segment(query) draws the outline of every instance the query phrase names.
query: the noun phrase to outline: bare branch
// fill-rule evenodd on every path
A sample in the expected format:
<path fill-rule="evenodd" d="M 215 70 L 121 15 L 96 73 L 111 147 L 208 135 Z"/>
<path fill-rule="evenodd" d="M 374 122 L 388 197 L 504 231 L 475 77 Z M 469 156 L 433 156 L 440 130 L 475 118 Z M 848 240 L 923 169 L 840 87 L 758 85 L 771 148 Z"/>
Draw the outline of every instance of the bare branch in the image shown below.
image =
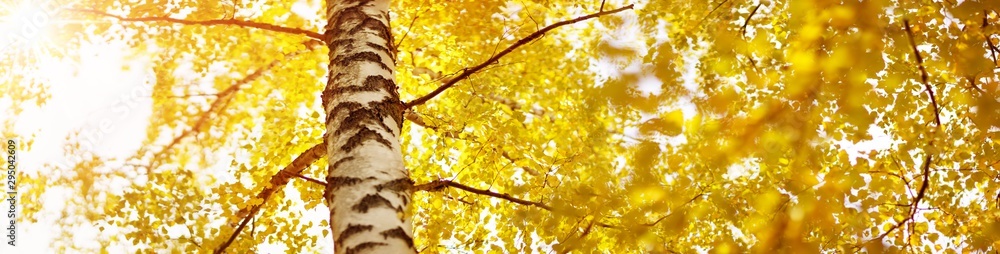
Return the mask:
<path fill-rule="evenodd" d="M 301 176 L 302 171 L 317 160 L 326 154 L 326 147 L 325 143 L 320 143 L 308 149 L 294 159 L 290 164 L 286 166 L 269 179 L 270 186 L 264 189 L 256 195 L 255 199 L 261 200 L 260 204 L 249 206 L 237 212 L 237 218 L 242 218 L 240 224 L 224 243 L 217 248 L 215 253 L 223 253 L 228 246 L 236 239 L 240 232 L 274 193 L 289 182 L 292 177 Z"/>
<path fill-rule="evenodd" d="M 456 77 L 451 79 L 447 82 L 428 94 L 406 103 L 405 108 L 411 108 L 425 103 L 439 94 L 455 85 L 458 82 L 467 78 L 477 72 L 492 64 L 497 63 L 500 58 L 512 52 L 519 47 L 539 38 L 549 31 L 559 27 L 606 15 L 623 11 L 628 9 L 632 9 L 634 5 L 629 5 L 618 9 L 608 11 L 604 11 L 576 18 L 555 23 L 533 33 L 519 40 L 494 56 L 476 66 L 462 70 L 460 74 Z"/>
<path fill-rule="evenodd" d="M 92 9 L 81 9 L 71 8 L 70 11 L 89 13 L 112 18 L 125 22 L 166 22 L 190 25 L 204 25 L 208 26 L 215 25 L 228 25 L 252 28 L 277 32 L 284 33 L 304 35 L 316 40 L 322 41 L 323 35 L 317 32 L 296 28 L 284 27 L 271 24 L 243 20 L 229 19 L 205 20 L 188 20 L 166 17 L 148 17 L 134 18 L 124 17 Z"/>

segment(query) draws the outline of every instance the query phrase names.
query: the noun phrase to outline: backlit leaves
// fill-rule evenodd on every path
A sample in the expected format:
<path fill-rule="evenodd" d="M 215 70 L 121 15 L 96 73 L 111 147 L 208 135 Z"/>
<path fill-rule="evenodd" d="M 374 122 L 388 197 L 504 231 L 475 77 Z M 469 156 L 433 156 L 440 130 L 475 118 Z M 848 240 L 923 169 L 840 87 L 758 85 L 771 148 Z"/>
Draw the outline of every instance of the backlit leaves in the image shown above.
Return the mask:
<path fill-rule="evenodd" d="M 420 185 L 444 178 L 479 190 L 546 205 L 539 207 L 454 188 L 419 191 L 413 197 L 415 247 L 426 252 L 696 252 L 881 252 L 996 251 L 1000 242 L 1000 170 L 1000 64 L 1000 9 L 990 1 L 728 1 L 644 1 L 633 10 L 556 29 L 520 48 L 410 112 L 421 120 L 407 123 L 402 133 L 404 156 L 412 179 Z M 153 112 L 143 146 L 124 165 L 105 163 L 78 145 L 66 149 L 81 160 L 67 168 L 51 167 L 53 174 L 25 176 L 24 213 L 32 221 L 47 201 L 41 195 L 54 189 L 72 189 L 74 220 L 100 226 L 108 234 L 98 246 L 76 245 L 65 232 L 54 246 L 64 250 L 97 251 L 119 245 L 128 250 L 211 251 L 236 230 L 240 210 L 259 203 L 263 208 L 227 249 L 265 253 L 264 244 L 279 246 L 290 252 L 322 252 L 329 236 L 323 216 L 322 186 L 294 177 L 287 186 L 272 186 L 267 181 L 299 154 L 323 139 L 318 94 L 325 82 L 326 51 L 309 36 L 228 25 L 185 25 L 166 22 L 129 22 L 77 12 L 70 16 L 87 21 L 86 39 L 123 38 L 154 62 Z M 628 4 L 623 1 L 420 1 L 393 1 L 392 30 L 399 50 L 397 79 L 403 101 L 418 98 L 547 24 Z M 239 19 L 316 32 L 321 28 L 322 2 L 162 1 L 122 4 L 111 1 L 85 1 L 79 6 L 129 17 L 173 17 L 188 20 Z M 4 68 L 3 85 L 18 102 L 46 104 L 45 86 L 11 86 L 31 79 Z M 320 160 L 305 168 L 300 175 L 322 180 L 327 161 Z M 267 201 L 254 197 L 270 186 L 280 190 Z M 103 188 L 115 181 L 127 183 L 121 192 Z M 72 43 L 54 54 L 72 57 Z M 173 227 L 186 228 L 190 233 L 172 236 Z M 71 233 L 75 223 L 57 225 Z"/>

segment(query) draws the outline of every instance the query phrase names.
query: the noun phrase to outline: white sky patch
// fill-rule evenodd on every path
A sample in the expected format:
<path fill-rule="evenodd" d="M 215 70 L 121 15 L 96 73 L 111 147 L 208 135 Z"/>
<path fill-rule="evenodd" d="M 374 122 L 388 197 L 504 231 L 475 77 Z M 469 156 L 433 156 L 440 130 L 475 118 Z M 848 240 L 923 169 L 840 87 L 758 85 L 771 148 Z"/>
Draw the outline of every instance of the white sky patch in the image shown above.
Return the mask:
<path fill-rule="evenodd" d="M 595 87 L 602 87 L 607 80 L 620 78 L 624 74 L 637 74 L 642 75 L 642 71 L 643 67 L 642 58 L 647 52 L 648 48 L 645 43 L 644 32 L 636 14 L 629 12 L 624 12 L 616 15 L 621 19 L 621 23 L 613 27 L 607 27 L 603 22 L 598 22 L 594 23 L 595 29 L 608 31 L 603 33 L 599 42 L 613 48 L 630 50 L 640 53 L 636 56 L 618 56 L 602 55 L 596 58 L 591 58 L 588 70 L 595 74 Z M 652 88 L 645 88 L 650 92 Z"/>
<path fill-rule="evenodd" d="M 662 86 L 663 82 L 661 81 L 653 75 L 643 75 L 639 80 L 637 84 L 637 90 L 645 96 L 659 96 L 662 92 Z"/>
<path fill-rule="evenodd" d="M 181 237 L 190 236 L 191 232 L 190 231 L 186 226 L 181 224 L 166 227 L 168 237 L 171 239 L 178 239 Z"/>
<path fill-rule="evenodd" d="M 292 13 L 301 17 L 306 20 L 313 21 L 325 21 L 325 18 L 321 16 L 317 10 L 321 10 L 324 9 L 319 6 L 320 1 L 315 1 L 301 0 L 296 2 L 292 5 L 290 9 Z M 320 27 L 320 22 L 314 22 L 311 26 Z"/>
<path fill-rule="evenodd" d="M 80 152 L 96 154 L 107 165 L 92 169 L 97 173 L 108 173 L 121 169 L 126 159 L 134 154 L 144 141 L 152 110 L 152 88 L 156 82 L 149 56 L 160 50 L 154 46 L 146 52 L 137 52 L 121 41 L 84 41 L 75 49 L 78 59 L 40 58 L 33 73 L 23 73 L 37 78 L 51 96 L 44 105 L 39 106 L 29 102 L 21 104 L 26 110 L 14 118 L 6 109 L 0 115 L 13 121 L 13 132 L 24 141 L 30 138 L 34 142 L 29 150 L 20 151 L 20 167 L 25 174 L 46 174 L 51 177 L 77 174 L 66 168 L 80 162 L 79 154 L 66 154 L 63 148 L 68 144 L 81 144 Z M 18 225 L 18 243 L 15 248 L 5 244 L 0 247 L 0 253 L 50 253 L 62 226 L 74 233 L 68 240 L 78 248 L 89 249 L 101 248 L 100 243 L 112 240 L 127 241 L 122 234 L 129 229 L 105 225 L 103 231 L 79 217 L 77 204 L 68 201 L 77 196 L 74 189 L 54 186 L 46 189 L 42 196 L 42 209 L 35 213 L 36 222 L 23 222 Z M 128 186 L 145 184 L 147 176 L 131 171 L 122 172 L 124 176 L 101 180 L 99 188 L 111 195 L 121 195 Z M 191 234 L 188 228 L 181 225 L 166 228 L 170 237 Z M 108 248 L 120 252 L 133 252 L 135 247 L 129 243 L 122 242 Z M 211 170 L 218 176 L 226 175 L 228 159 Z M 214 65 L 210 68 L 214 74 L 226 72 L 225 65 Z M 204 87 L 211 87 L 214 83 L 195 80 Z M 42 167 L 49 163 L 54 167 Z M 174 135 L 165 135 L 166 140 Z M 202 177 L 198 180 L 211 179 Z"/>
<path fill-rule="evenodd" d="M 596 59 L 590 59 L 588 69 L 590 71 L 595 74 L 594 81 L 594 87 L 603 87 L 604 83 L 610 79 L 619 77 L 621 74 L 618 67 L 616 63 L 607 58 L 598 58 Z"/>
<path fill-rule="evenodd" d="M 728 228 L 733 236 L 734 237 L 740 240 L 744 243 L 749 245 L 751 244 L 753 239 L 745 234 L 737 227 L 731 223 L 728 223 Z"/>
<path fill-rule="evenodd" d="M 606 43 L 615 48 L 630 49 L 636 50 L 638 52 L 647 52 L 647 46 L 643 37 L 642 25 L 639 23 L 637 14 L 633 12 L 622 12 L 616 15 L 622 22 L 608 33 L 604 33 L 601 39 L 601 43 Z"/>
<path fill-rule="evenodd" d="M 624 128 L 623 129 L 623 139 L 625 142 L 624 146 L 632 146 L 638 144 L 640 141 L 641 134 L 638 127 L 636 126 L 628 126 Z"/>
<path fill-rule="evenodd" d="M 722 176 L 728 180 L 734 181 L 744 177 L 755 178 L 760 171 L 759 163 L 759 159 L 755 158 L 744 158 L 740 163 L 736 163 L 731 165 L 727 168 L 727 173 Z"/>
<path fill-rule="evenodd" d="M 59 32 L 55 28 L 61 23 L 66 23 L 60 17 L 65 9 L 74 7 L 78 0 L 13 0 L 0 2 L 0 51 L 34 51 L 50 46 L 54 46 L 51 39 Z"/>
<path fill-rule="evenodd" d="M 43 163 L 60 161 L 67 136 L 78 131 L 82 132 L 75 138 L 83 144 L 83 148 L 103 157 L 114 158 L 124 158 L 132 154 L 141 145 L 151 109 L 152 82 L 156 80 L 151 75 L 150 62 L 142 60 L 128 60 L 122 43 L 89 43 L 81 46 L 80 63 L 76 64 L 50 59 L 43 60 L 38 71 L 46 76 L 45 82 L 52 97 L 43 106 L 25 105 L 26 109 L 16 121 L 14 131 L 24 136 L 34 133 L 38 134 L 31 151 L 24 151 L 22 163 L 25 172 L 40 169 Z M 140 138 L 128 134 L 138 132 Z"/>
<path fill-rule="evenodd" d="M 252 18 L 263 14 L 263 10 L 267 4 L 267 0 L 244 0 L 241 2 L 247 6 L 247 8 L 240 8 L 236 11 L 235 16 L 239 17 L 243 17 Z"/>
<path fill-rule="evenodd" d="M 655 38 L 656 42 L 653 47 L 656 47 L 663 43 L 668 43 L 671 39 L 669 36 L 669 30 L 673 25 L 665 19 L 658 19 L 656 26 L 656 33 L 652 36 Z"/>
<path fill-rule="evenodd" d="M 884 129 L 874 124 L 869 126 L 868 133 L 873 139 L 863 140 L 855 143 L 844 139 L 838 140 L 834 140 L 833 144 L 837 146 L 848 154 L 851 165 L 856 165 L 858 158 L 866 159 L 871 166 L 875 162 L 869 159 L 869 153 L 883 151 L 890 149 L 892 145 L 900 142 L 891 138 Z"/>

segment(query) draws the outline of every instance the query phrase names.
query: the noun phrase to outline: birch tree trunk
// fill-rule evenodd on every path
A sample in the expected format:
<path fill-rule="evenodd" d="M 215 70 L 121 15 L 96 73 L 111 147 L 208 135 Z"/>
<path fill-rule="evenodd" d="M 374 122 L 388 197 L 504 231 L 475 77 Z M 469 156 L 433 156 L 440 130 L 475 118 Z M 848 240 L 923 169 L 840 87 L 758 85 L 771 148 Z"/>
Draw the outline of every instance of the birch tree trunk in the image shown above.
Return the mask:
<path fill-rule="evenodd" d="M 402 122 L 402 108 L 394 78 L 395 58 L 389 26 L 389 0 L 327 0 L 327 23 L 325 37 L 329 50 L 329 77 L 322 98 L 326 113 L 326 139 L 329 165 L 325 198 L 330 211 L 330 225 L 336 253 L 414 253 L 411 224 L 407 211 L 412 183 L 403 164 L 399 138 Z"/>

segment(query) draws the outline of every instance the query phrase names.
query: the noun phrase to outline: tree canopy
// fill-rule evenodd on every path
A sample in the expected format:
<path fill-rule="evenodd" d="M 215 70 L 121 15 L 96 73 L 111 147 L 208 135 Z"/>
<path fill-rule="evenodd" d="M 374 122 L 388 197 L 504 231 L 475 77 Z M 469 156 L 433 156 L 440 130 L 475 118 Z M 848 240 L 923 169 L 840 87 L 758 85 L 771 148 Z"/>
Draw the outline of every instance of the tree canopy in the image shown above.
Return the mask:
<path fill-rule="evenodd" d="M 394 0 L 391 13 L 400 98 L 409 106 L 402 134 L 403 155 L 415 185 L 412 206 L 415 247 L 422 252 L 557 252 L 688 253 L 901 251 L 927 253 L 987 252 L 1000 250 L 1000 4 L 995 0 L 696 1 L 432 0 Z M 82 63 L 86 45 L 111 44 L 146 66 L 122 66 L 148 74 L 146 90 L 122 92 L 120 110 L 149 117 L 137 136 L 142 144 L 122 156 L 103 155 L 88 134 L 103 125 L 75 129 L 65 140 L 61 158 L 32 165 L 18 176 L 21 225 L 36 225 L 54 215 L 52 251 L 115 252 L 213 252 L 223 247 L 231 252 L 332 252 L 322 194 L 327 162 L 322 156 L 323 114 L 319 96 L 326 82 L 327 51 L 323 45 L 324 1 L 81 0 L 53 2 L 40 36 L 13 39 L 0 68 L 5 137 L 20 137 L 31 155 L 34 142 L 48 133 L 16 127 L 32 118 L 31 109 L 58 102 L 53 90 L 68 86 L 38 71 L 58 63 Z M 65 68 L 85 71 L 85 66 L 67 64 Z M 18 15 L 15 8 L 0 16 Z"/>

